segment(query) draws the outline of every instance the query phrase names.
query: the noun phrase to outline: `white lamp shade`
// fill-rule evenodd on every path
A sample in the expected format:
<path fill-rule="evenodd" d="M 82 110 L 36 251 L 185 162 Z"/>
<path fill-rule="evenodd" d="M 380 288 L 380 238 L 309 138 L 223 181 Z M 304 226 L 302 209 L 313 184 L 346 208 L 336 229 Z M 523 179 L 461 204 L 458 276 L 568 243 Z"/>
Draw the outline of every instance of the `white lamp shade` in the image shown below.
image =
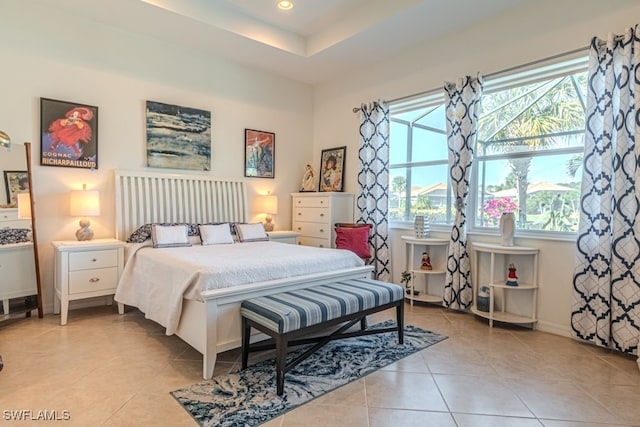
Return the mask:
<path fill-rule="evenodd" d="M 83 217 L 90 216 L 100 216 L 100 209 L 99 192 L 96 190 L 73 190 L 70 194 L 70 215 Z"/>
<path fill-rule="evenodd" d="M 20 219 L 31 219 L 31 204 L 30 195 L 27 191 L 23 193 L 17 193 L 18 217 Z"/>
<path fill-rule="evenodd" d="M 269 214 L 277 214 L 278 210 L 278 200 L 277 196 L 273 195 L 268 195 L 259 197 L 259 212 Z"/>

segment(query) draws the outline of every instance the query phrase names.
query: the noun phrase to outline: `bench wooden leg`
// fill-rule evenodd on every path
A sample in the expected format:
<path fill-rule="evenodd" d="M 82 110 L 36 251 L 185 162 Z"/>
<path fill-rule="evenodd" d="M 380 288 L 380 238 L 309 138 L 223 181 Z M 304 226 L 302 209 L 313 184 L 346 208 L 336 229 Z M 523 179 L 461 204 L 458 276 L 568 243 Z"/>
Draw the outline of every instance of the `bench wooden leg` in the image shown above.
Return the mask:
<path fill-rule="evenodd" d="M 284 380 L 286 364 L 287 348 L 288 341 L 282 335 L 278 335 L 275 337 L 276 347 L 276 371 L 277 391 L 277 395 L 279 396 L 283 395 L 284 389 Z"/>
<path fill-rule="evenodd" d="M 242 369 L 245 369 L 247 367 L 248 363 L 249 348 L 250 344 L 251 327 L 248 323 L 246 318 L 242 316 L 242 342 L 241 346 L 242 354 Z"/>
<path fill-rule="evenodd" d="M 366 330 L 367 328 L 367 317 L 365 316 L 361 319 L 360 323 L 360 327 L 362 331 Z"/>

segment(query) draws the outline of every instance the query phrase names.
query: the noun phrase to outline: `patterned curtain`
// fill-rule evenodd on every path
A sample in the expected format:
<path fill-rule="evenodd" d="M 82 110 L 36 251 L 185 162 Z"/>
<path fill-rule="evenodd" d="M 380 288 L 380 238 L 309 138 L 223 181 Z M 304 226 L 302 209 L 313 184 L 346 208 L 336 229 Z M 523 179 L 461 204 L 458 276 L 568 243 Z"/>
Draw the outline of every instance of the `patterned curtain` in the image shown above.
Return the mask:
<path fill-rule="evenodd" d="M 571 322 L 574 337 L 628 353 L 638 352 L 638 341 L 640 337 L 640 171 L 638 167 L 640 159 L 640 131 L 640 91 L 640 66 L 638 57 L 640 53 L 640 25 L 630 29 L 621 37 L 609 36 L 606 42 L 593 38 L 590 49 L 585 144 L 576 266 L 573 281 L 573 302 Z"/>
<path fill-rule="evenodd" d="M 452 309 L 465 310 L 472 304 L 472 291 L 470 261 L 467 249 L 466 224 L 466 206 L 469 189 L 469 177 L 474 155 L 474 148 L 477 136 L 478 114 L 482 89 L 482 79 L 480 75 L 476 80 L 468 76 L 459 80 L 457 84 L 449 83 L 445 84 L 445 97 L 449 174 L 453 192 L 456 202 L 456 213 L 449 244 L 443 301 L 443 305 Z"/>
<path fill-rule="evenodd" d="M 389 108 L 385 102 L 380 101 L 367 105 L 361 105 L 361 120 L 359 129 L 361 142 L 359 151 L 360 169 L 358 176 L 360 191 L 357 200 L 357 204 L 360 215 L 359 222 L 372 224 L 370 243 L 373 249 L 373 255 L 370 262 L 374 267 L 375 278 L 384 281 L 390 281 L 390 269 L 388 235 L 388 201 L 389 179 Z"/>

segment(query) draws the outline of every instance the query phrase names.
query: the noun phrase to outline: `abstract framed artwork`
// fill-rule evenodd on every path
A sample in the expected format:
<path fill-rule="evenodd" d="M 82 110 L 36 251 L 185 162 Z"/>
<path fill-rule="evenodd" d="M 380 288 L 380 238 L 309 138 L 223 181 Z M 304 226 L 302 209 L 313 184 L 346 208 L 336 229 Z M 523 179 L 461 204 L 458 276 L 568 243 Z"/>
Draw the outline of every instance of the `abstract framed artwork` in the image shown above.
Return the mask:
<path fill-rule="evenodd" d="M 41 149 L 40 164 L 44 166 L 54 166 L 91 169 L 98 169 L 98 107 L 71 102 L 41 98 Z"/>
<path fill-rule="evenodd" d="M 28 171 L 15 171 L 3 170 L 6 193 L 6 198 L 8 206 L 17 206 L 17 194 L 20 193 L 29 191 Z"/>
<path fill-rule="evenodd" d="M 322 150 L 321 155 L 321 167 L 319 191 L 324 192 L 343 192 L 344 172 L 344 165 L 346 154 L 346 146 L 342 147 L 338 147 Z"/>
<path fill-rule="evenodd" d="M 245 171 L 244 175 L 248 177 L 271 178 L 275 178 L 275 133 L 249 129 L 245 129 Z"/>
<path fill-rule="evenodd" d="M 147 167 L 198 170 L 208 172 L 211 168 L 211 112 L 199 109 L 174 105 L 151 101 L 146 101 Z"/>

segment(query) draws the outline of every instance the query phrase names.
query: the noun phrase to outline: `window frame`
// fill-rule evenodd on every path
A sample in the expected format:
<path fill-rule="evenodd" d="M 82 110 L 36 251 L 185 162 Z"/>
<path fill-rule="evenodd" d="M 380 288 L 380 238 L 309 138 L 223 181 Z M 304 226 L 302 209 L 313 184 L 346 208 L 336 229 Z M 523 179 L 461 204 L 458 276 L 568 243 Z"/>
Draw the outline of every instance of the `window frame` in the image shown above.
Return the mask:
<path fill-rule="evenodd" d="M 571 58 L 563 57 L 561 61 L 533 64 L 522 70 L 508 74 L 501 74 L 489 81 L 485 81 L 483 94 L 489 94 L 542 81 L 587 71 L 589 57 L 583 52 L 573 54 Z M 443 165 L 442 161 L 410 162 L 413 145 L 413 124 L 406 120 L 394 119 L 392 116 L 424 108 L 425 113 L 417 117 L 414 122 L 419 120 L 445 103 L 444 92 L 429 91 L 429 96 L 417 97 L 390 104 L 390 121 L 407 125 L 406 162 L 390 164 L 390 178 L 394 169 L 405 169 L 407 177 L 404 215 L 411 213 L 411 194 L 410 185 L 411 169 L 417 167 Z M 490 154 L 478 155 L 478 141 L 475 142 L 473 163 L 470 175 L 470 189 L 467 204 L 467 233 L 472 234 L 499 234 L 497 227 L 477 226 L 478 199 L 476 195 L 479 190 L 480 170 L 481 161 L 523 158 L 536 158 L 569 154 L 584 154 L 584 145 L 576 147 L 552 148 L 539 151 L 529 151 L 518 153 Z M 516 232 L 519 237 L 534 238 L 548 240 L 575 240 L 578 231 L 557 231 L 526 229 L 517 228 Z M 413 228 L 413 220 L 395 219 L 389 221 L 392 228 Z M 454 212 L 449 212 L 451 208 L 451 189 L 450 176 L 445 175 L 448 192 L 447 201 L 447 218 L 453 219 Z M 432 231 L 450 231 L 453 223 L 430 223 Z M 448 166 L 448 158 L 443 162 Z M 584 134 L 584 128 L 579 134 Z M 575 134 L 576 130 L 568 132 Z"/>

